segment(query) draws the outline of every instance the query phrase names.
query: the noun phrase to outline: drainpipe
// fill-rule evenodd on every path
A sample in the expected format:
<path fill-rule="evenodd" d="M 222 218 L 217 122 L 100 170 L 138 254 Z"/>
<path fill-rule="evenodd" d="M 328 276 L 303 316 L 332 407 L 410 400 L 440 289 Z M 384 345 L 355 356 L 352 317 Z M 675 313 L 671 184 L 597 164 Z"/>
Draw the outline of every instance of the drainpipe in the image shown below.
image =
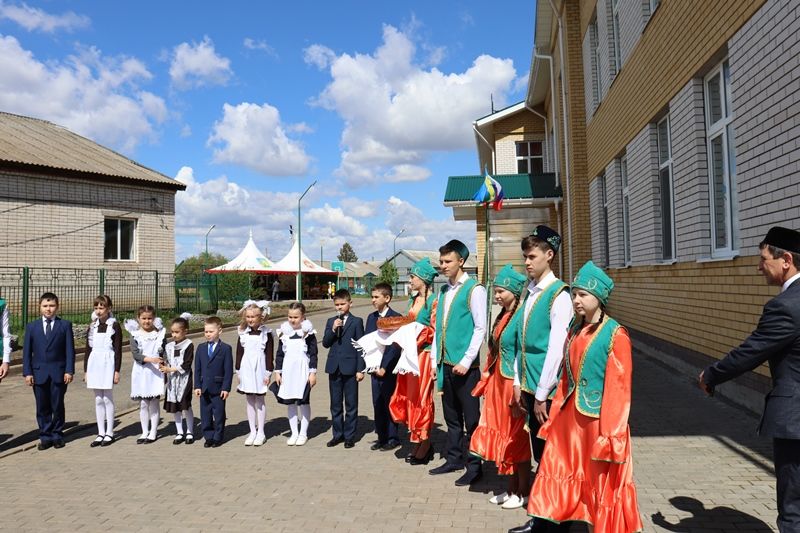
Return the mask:
<path fill-rule="evenodd" d="M 570 186 L 571 178 L 569 161 L 570 161 L 568 137 L 568 126 L 566 96 L 566 73 L 564 55 L 564 36 L 563 23 L 561 14 L 557 11 L 553 0 L 549 0 L 551 8 L 558 21 L 559 45 L 560 62 L 562 75 L 561 94 L 563 126 L 563 133 L 565 156 L 564 166 L 565 168 L 565 182 L 567 233 L 569 256 L 568 266 L 569 270 L 569 280 L 573 280 L 573 250 L 572 217 L 573 203 L 570 199 Z"/>
<path fill-rule="evenodd" d="M 476 122 L 473 122 L 473 129 L 476 134 L 480 137 L 489 148 L 491 152 L 492 156 L 492 175 L 496 174 L 495 163 L 495 152 L 494 148 L 488 141 L 480 132 L 477 127 Z M 484 169 L 480 169 L 481 174 Z"/>
<path fill-rule="evenodd" d="M 536 58 L 549 61 L 551 100 L 551 126 L 553 126 L 555 131 L 554 142 L 559 138 L 560 129 L 556 120 L 555 95 L 555 87 L 554 70 L 552 56 L 538 53 L 537 49 L 534 47 L 533 59 L 538 59 Z M 557 187 L 560 183 L 560 159 L 558 147 L 557 141 L 553 149 L 555 168 L 555 178 Z M 526 98 L 526 108 L 533 110 L 529 107 Z M 566 147 L 566 140 L 563 141 Z"/>

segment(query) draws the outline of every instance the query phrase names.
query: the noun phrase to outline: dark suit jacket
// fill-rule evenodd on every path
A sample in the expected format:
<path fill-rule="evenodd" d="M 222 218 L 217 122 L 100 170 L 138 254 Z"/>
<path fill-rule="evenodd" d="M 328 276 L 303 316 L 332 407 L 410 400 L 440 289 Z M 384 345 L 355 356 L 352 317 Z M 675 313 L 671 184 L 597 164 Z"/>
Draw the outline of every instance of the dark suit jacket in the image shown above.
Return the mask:
<path fill-rule="evenodd" d="M 331 374 L 337 371 L 344 375 L 354 375 L 358 372 L 362 372 L 365 368 L 365 362 L 356 349 L 352 344 L 352 340 L 358 340 L 364 333 L 363 319 L 349 314 L 344 325 L 341 338 L 337 337 L 332 325 L 337 317 L 329 318 L 326 324 L 322 342 L 323 346 L 329 349 L 326 365 L 325 372 Z"/>
<path fill-rule="evenodd" d="M 400 357 L 401 353 L 399 348 L 395 343 L 384 350 L 380 366 L 386 370 L 387 375 L 391 375 Z M 364 333 L 367 334 L 371 333 L 377 330 L 377 322 L 380 317 L 378 311 L 374 311 L 368 315 Z M 389 307 L 385 315 L 386 317 L 401 316 L 401 315 Z"/>
<path fill-rule="evenodd" d="M 218 395 L 223 391 L 230 392 L 232 384 L 233 370 L 233 359 L 231 346 L 219 340 L 211 359 L 208 356 L 208 342 L 200 344 L 195 353 L 195 376 L 194 387 L 213 395 Z"/>
<path fill-rule="evenodd" d="M 75 374 L 75 354 L 72 323 L 55 316 L 52 326 L 52 330 L 49 336 L 45 336 L 41 317 L 27 324 L 25 331 L 23 351 L 23 376 L 33 376 L 35 383 L 44 383 L 49 377 L 56 381 L 63 382 L 64 373 Z"/>
<path fill-rule="evenodd" d="M 766 304 L 756 329 L 741 345 L 733 350 L 723 359 L 708 367 L 704 372 L 704 382 L 713 387 L 751 370 L 768 361 L 774 388 L 766 395 L 764 411 L 759 427 L 759 434 L 769 437 L 787 439 L 800 439 L 800 280 L 796 280 L 789 287 Z"/>

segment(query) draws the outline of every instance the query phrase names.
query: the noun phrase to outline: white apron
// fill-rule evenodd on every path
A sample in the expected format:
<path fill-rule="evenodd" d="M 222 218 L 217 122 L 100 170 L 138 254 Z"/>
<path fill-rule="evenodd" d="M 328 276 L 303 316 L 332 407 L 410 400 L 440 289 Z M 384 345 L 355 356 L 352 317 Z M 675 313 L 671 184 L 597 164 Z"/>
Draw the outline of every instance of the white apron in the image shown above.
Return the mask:
<path fill-rule="evenodd" d="M 265 326 L 261 326 L 259 335 L 248 334 L 251 330 L 248 326 L 243 332 L 239 331 L 239 338 L 244 351 L 239 370 L 237 372 L 239 380 L 238 390 L 244 393 L 255 394 L 265 394 L 269 388 L 264 382 L 269 375 L 266 368 L 265 355 L 264 351 L 272 330 Z"/>
<path fill-rule="evenodd" d="M 293 332 L 292 335 L 299 334 L 299 338 L 292 338 L 288 335 L 282 335 L 281 340 L 284 353 L 281 375 L 281 384 L 278 393 L 278 397 L 284 400 L 303 399 L 309 374 L 309 358 L 307 354 L 308 347 L 305 338 L 300 330 L 299 332 Z"/>
<path fill-rule="evenodd" d="M 182 368 L 185 350 L 193 342 L 187 338 L 178 344 L 171 342 L 165 347 L 165 352 L 166 366 L 177 368 L 177 372 L 171 373 L 167 375 L 166 396 L 166 401 L 173 403 L 178 403 L 183 399 L 190 376 L 190 372 L 186 371 Z"/>
<path fill-rule="evenodd" d="M 96 321 L 92 326 L 89 342 L 91 348 L 87 363 L 86 376 L 86 385 L 88 389 L 109 390 L 113 388 L 113 382 L 115 362 L 115 355 L 113 345 L 113 338 L 114 330 L 113 326 L 116 321 L 113 317 L 109 317 L 106 323 L 106 332 L 102 333 L 98 332 L 99 321 Z"/>
<path fill-rule="evenodd" d="M 131 375 L 131 399 L 158 397 L 164 393 L 164 376 L 155 363 L 147 363 L 141 364 L 134 362 Z M 147 332 L 140 329 L 132 333 L 132 335 L 142 351 L 145 357 L 158 357 L 166 332 L 166 328 Z"/>

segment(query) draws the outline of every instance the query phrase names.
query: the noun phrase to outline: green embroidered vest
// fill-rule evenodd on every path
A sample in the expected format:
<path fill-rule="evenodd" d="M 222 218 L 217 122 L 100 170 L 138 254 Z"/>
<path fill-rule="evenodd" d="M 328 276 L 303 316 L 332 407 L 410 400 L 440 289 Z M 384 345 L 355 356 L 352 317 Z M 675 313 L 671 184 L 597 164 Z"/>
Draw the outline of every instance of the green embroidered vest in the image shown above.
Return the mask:
<path fill-rule="evenodd" d="M 521 389 L 531 394 L 535 394 L 542 371 L 548 348 L 551 327 L 550 314 L 553 303 L 558 295 L 569 288 L 563 281 L 557 279 L 543 290 L 532 307 L 526 321 L 524 312 L 526 300 L 531 296 L 529 291 L 521 306 L 523 311 L 519 319 L 519 348 L 521 352 L 519 373 Z"/>
<path fill-rule="evenodd" d="M 514 379 L 514 366 L 518 349 L 518 329 L 522 312 L 521 306 L 519 306 L 509 321 L 501 334 L 500 339 L 499 350 L 500 364 L 499 368 L 502 376 L 508 379 Z"/>
<path fill-rule="evenodd" d="M 2 320 L 2 317 L 4 312 L 6 308 L 6 301 L 2 298 L 0 298 L 0 320 Z M 0 334 L 0 361 L 2 358 L 2 356 L 4 348 L 4 340 L 1 332 Z"/>
<path fill-rule="evenodd" d="M 607 360 L 613 345 L 614 337 L 621 325 L 610 317 L 606 317 L 592 336 L 581 359 L 580 367 L 577 373 L 577 380 L 574 370 L 571 366 L 569 354 L 569 346 L 574 337 L 571 333 L 568 343 L 568 348 L 565 355 L 568 386 L 565 402 L 574 392 L 575 396 L 576 407 L 580 413 L 593 418 L 599 418 L 602 403 Z"/>
<path fill-rule="evenodd" d="M 437 366 L 443 362 L 451 366 L 458 365 L 468 348 L 474 329 L 474 324 L 469 305 L 472 292 L 478 284 L 476 280 L 469 278 L 462 285 L 458 287 L 447 310 L 447 317 L 444 316 L 444 302 L 446 293 L 450 290 L 449 284 L 442 287 L 438 299 L 436 321 L 436 330 L 438 343 L 437 350 Z M 472 366 L 480 366 L 479 357 L 475 357 Z"/>
<path fill-rule="evenodd" d="M 415 322 L 422 324 L 426 326 L 431 326 L 430 321 L 433 303 L 435 300 L 436 294 L 432 292 L 428 297 L 426 302 L 419 311 L 415 319 Z M 410 296 L 408 308 L 410 311 L 414 304 L 415 296 Z M 427 344 L 421 347 L 422 350 L 430 350 L 430 344 Z"/>

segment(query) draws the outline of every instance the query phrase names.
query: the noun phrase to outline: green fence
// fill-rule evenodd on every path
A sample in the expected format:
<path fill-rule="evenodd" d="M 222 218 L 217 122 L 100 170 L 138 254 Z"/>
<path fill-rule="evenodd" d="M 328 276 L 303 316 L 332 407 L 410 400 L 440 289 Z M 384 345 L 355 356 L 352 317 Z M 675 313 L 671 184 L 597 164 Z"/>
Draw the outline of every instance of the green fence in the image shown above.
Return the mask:
<path fill-rule="evenodd" d="M 199 314 L 213 313 L 221 307 L 235 306 L 246 299 L 250 292 L 250 280 L 246 277 L 233 278 L 204 274 L 179 275 L 148 270 L 72 269 L 54 268 L 0 267 L 0 295 L 7 301 L 12 335 L 17 335 L 20 345 L 25 324 L 39 316 L 39 296 L 45 292 L 53 292 L 58 296 L 60 303 L 59 315 L 77 324 L 88 324 L 93 308 L 93 299 L 100 294 L 106 294 L 112 298 L 115 315 L 121 320 L 134 317 L 137 308 L 145 304 L 154 305 L 158 315 L 166 319 L 184 312 Z"/>

